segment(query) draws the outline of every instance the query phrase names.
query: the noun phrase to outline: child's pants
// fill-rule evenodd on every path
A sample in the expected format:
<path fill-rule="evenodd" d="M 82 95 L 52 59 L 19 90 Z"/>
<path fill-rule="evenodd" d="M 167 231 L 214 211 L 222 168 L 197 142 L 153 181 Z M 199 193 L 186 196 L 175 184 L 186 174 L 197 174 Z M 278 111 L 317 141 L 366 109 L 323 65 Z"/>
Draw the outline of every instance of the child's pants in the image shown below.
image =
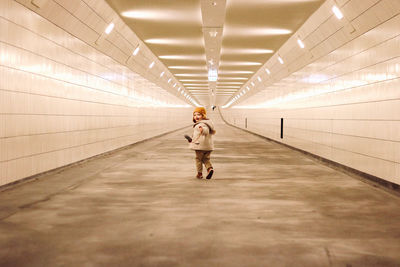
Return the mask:
<path fill-rule="evenodd" d="M 202 172 L 202 165 L 204 164 L 207 170 L 211 167 L 212 167 L 212 165 L 210 161 L 210 155 L 212 151 L 199 150 L 195 150 L 196 156 L 196 164 L 197 172 L 200 173 Z"/>

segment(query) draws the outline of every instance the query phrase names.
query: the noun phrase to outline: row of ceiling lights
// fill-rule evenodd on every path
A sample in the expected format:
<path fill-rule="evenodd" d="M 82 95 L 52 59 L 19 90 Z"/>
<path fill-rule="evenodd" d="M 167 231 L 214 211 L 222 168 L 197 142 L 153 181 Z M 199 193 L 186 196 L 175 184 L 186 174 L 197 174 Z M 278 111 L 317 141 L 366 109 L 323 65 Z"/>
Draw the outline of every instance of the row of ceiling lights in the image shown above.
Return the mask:
<path fill-rule="evenodd" d="M 199 106 L 195 99 L 193 99 L 191 95 L 185 92 L 183 88 L 181 91 L 181 87 L 178 87 L 177 90 L 187 99 L 193 104 L 197 106 Z M 106 27 L 105 32 L 108 36 L 112 31 L 114 29 L 115 25 L 114 23 L 111 23 Z M 139 53 L 140 49 L 140 48 L 139 44 L 134 50 L 132 54 L 135 56 Z M 155 63 L 155 61 L 153 61 L 148 65 L 149 69 L 151 69 L 154 67 Z M 164 70 L 160 75 L 160 79 L 161 78 L 164 76 L 165 72 Z M 167 82 L 168 84 L 171 82 L 172 78 L 169 78 Z M 174 82 L 173 87 L 174 89 L 177 85 L 177 83 L 175 83 Z"/>
<path fill-rule="evenodd" d="M 235 102 L 241 97 L 249 91 L 252 89 L 247 84 L 246 88 L 237 93 L 225 106 L 224 104 L 224 107 L 228 107 Z M 343 14 L 337 6 L 333 6 L 332 9 L 332 11 L 336 17 L 340 20 L 344 17 Z M 305 48 L 305 46 L 303 42 L 299 37 L 297 40 L 298 45 L 301 49 Z M 278 54 L 277 58 L 280 64 L 284 65 L 284 62 L 281 56 Z M 270 70 L 267 68 L 265 68 L 265 72 L 269 75 L 271 74 Z M 262 80 L 260 76 L 257 76 L 257 79 L 261 84 Z M 252 81 L 249 83 L 254 87 L 255 87 L 255 83 L 256 82 Z M 247 92 L 246 90 L 247 88 Z"/>

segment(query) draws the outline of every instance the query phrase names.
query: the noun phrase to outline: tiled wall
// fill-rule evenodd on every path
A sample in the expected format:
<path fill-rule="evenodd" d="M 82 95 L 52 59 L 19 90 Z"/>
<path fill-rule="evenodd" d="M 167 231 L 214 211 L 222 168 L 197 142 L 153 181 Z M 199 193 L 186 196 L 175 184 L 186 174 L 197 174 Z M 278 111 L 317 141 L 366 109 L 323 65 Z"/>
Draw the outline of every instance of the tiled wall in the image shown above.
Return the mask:
<path fill-rule="evenodd" d="M 260 85 L 258 91 L 232 108 L 221 110 L 228 121 L 244 129 L 247 119 L 247 129 L 270 138 L 287 144 L 400 185 L 400 5 L 400 1 L 396 0 L 352 1 L 339 1 L 341 9 L 356 31 L 349 35 L 349 23 L 337 20 L 331 13 L 332 2 L 328 2 L 298 31 L 310 33 L 305 40 L 307 50 L 303 51 L 294 44 L 285 46 L 293 48 L 282 51 L 286 64 L 274 69 L 276 76 Z M 280 118 L 284 118 L 283 140 L 280 137 Z M 314 24 L 321 17 L 330 22 L 328 28 L 325 23 Z M 304 62 L 306 57 L 309 63 L 299 69 Z"/>
<path fill-rule="evenodd" d="M 0 0 L 0 186 L 5 184 L 140 141 L 190 124 L 191 110 L 186 103 L 92 47 L 35 13 L 16 1 L 8 0 Z"/>

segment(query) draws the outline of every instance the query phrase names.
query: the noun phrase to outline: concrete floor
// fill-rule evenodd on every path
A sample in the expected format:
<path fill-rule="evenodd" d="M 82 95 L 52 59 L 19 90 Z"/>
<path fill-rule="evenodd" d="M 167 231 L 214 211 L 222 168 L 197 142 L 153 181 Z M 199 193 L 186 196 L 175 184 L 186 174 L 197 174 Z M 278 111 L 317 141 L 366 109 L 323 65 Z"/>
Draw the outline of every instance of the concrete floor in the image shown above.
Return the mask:
<path fill-rule="evenodd" d="M 69 168 L 55 174 L 45 175 L 38 180 L 12 187 L 0 193 L 0 266 L 291 266 L 400 266 L 400 199 L 396 197 L 316 162 L 295 151 L 217 122 L 216 149 L 211 156 L 216 172 L 212 180 L 195 180 L 194 152 L 188 150 L 183 135 L 188 129 L 135 145 L 128 149 Z"/>

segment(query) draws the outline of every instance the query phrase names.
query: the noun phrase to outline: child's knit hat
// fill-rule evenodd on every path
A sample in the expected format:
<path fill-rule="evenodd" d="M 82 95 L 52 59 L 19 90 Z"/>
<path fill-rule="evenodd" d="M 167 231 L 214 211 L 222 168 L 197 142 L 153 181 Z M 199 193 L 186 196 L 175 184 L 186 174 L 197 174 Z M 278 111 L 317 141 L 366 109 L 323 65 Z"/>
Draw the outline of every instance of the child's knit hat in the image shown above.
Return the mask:
<path fill-rule="evenodd" d="M 196 107 L 193 112 L 193 114 L 196 112 L 202 114 L 204 118 L 205 116 L 206 118 L 206 109 L 203 107 Z"/>

